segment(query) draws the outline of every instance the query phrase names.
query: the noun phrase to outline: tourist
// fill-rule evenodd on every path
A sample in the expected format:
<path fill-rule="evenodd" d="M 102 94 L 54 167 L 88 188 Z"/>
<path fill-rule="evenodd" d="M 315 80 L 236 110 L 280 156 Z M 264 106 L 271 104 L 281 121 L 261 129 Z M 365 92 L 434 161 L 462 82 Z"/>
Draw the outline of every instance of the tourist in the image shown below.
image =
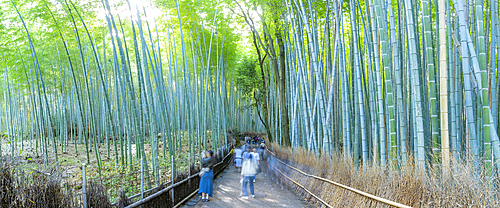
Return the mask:
<path fill-rule="evenodd" d="M 251 159 L 251 148 L 250 146 L 246 146 L 246 152 L 244 152 L 242 157 L 243 157 L 244 160 L 248 160 Z"/>
<path fill-rule="evenodd" d="M 202 168 L 200 172 L 200 177 L 201 177 L 200 181 L 198 194 L 201 194 L 203 203 L 204 202 L 208 202 L 210 198 L 211 196 L 212 198 L 213 186 L 213 171 L 211 170 L 213 163 L 212 159 L 213 151 L 212 150 L 204 152 L 202 160 L 200 161 L 201 163 Z"/>
<path fill-rule="evenodd" d="M 266 148 L 265 143 L 266 142 L 262 139 L 263 140 L 261 144 L 260 145 L 259 151 L 260 157 L 260 158 L 264 158 L 265 146 Z"/>
<path fill-rule="evenodd" d="M 242 164 L 242 158 L 243 150 L 239 148 L 237 148 L 234 150 L 235 156 L 234 162 L 235 164 L 235 172 L 239 172 L 241 170 Z"/>
<path fill-rule="evenodd" d="M 244 159 L 246 155 L 248 159 L 245 159 L 243 163 L 241 175 L 242 183 L 242 199 L 248 199 L 247 184 L 249 184 L 250 189 L 251 197 L 255 198 L 254 191 L 254 186 L 253 182 L 255 178 L 255 176 L 257 172 L 257 166 L 253 159 L 252 158 L 252 154 L 245 152 L 244 157 Z"/>
<path fill-rule="evenodd" d="M 245 139 L 245 143 L 250 146 L 251 141 L 251 137 L 246 136 Z"/>
<path fill-rule="evenodd" d="M 235 154 L 234 153 L 235 146 L 233 145 L 231 148 L 231 149 L 229 153 L 231 155 Z"/>
<path fill-rule="evenodd" d="M 257 164 L 257 169 L 256 176 L 260 171 L 259 172 L 260 168 L 260 156 L 258 152 L 257 154 L 257 149 L 255 148 L 254 147 L 253 152 L 251 152 L 252 157 L 253 161 Z M 255 178 L 254 176 L 253 182 L 255 183 Z"/>
<path fill-rule="evenodd" d="M 242 155 L 242 159 L 244 165 L 246 160 L 251 160 L 252 156 L 251 154 L 251 150 L 250 146 L 246 145 L 245 145 L 241 147 L 243 148 L 241 149 L 246 149 L 246 150 Z M 243 189 L 243 178 L 241 178 L 240 182 L 242 185 L 242 191 Z M 243 196 L 243 192 L 242 193 L 241 191 L 240 196 Z M 243 171 L 243 167 L 242 170 L 240 171 Z"/>
<path fill-rule="evenodd" d="M 251 152 L 252 156 L 253 159 L 256 164 L 259 165 L 260 157 L 258 153 L 257 154 L 257 149 L 255 148 L 253 148 L 253 152 Z"/>

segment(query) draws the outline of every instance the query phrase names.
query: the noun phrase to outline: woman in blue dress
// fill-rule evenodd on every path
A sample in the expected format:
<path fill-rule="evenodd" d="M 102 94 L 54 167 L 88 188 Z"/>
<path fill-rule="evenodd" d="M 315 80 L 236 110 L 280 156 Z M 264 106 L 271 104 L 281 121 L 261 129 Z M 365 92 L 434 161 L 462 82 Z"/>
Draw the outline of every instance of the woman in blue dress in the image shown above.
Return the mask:
<path fill-rule="evenodd" d="M 208 202 L 210 197 L 212 197 L 213 187 L 213 177 L 212 164 L 213 166 L 212 158 L 213 152 L 211 149 L 210 151 L 206 151 L 204 154 L 205 157 L 200 161 L 202 168 L 200 172 L 200 177 L 201 177 L 199 186 L 199 190 L 198 193 L 201 194 L 203 203 L 204 202 Z"/>

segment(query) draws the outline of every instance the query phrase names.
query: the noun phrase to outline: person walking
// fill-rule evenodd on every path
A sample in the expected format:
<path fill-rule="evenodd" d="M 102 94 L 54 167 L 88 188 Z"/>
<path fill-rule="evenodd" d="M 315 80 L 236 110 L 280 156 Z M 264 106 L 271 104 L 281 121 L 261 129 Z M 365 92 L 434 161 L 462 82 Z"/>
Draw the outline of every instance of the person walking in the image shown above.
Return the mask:
<path fill-rule="evenodd" d="M 235 154 L 234 153 L 235 146 L 233 145 L 231 148 L 231 149 L 229 153 L 231 155 Z"/>
<path fill-rule="evenodd" d="M 260 159 L 260 157 L 258 153 L 257 154 L 257 149 L 255 148 L 253 148 L 253 152 L 249 153 L 252 154 L 252 158 L 257 165 L 259 165 Z"/>
<path fill-rule="evenodd" d="M 235 172 L 237 172 L 241 171 L 242 163 L 242 158 L 243 150 L 239 148 L 235 148 L 234 152 L 235 156 L 234 162 L 235 164 Z"/>
<path fill-rule="evenodd" d="M 212 158 L 213 152 L 212 150 L 208 151 L 207 151 L 202 154 L 202 160 L 200 161 L 202 168 L 200 172 L 200 177 L 201 177 L 200 181 L 198 194 L 201 194 L 203 203 L 204 202 L 206 202 L 210 201 L 210 197 L 212 197 L 213 187 L 213 172 L 212 170 L 213 162 Z"/>
<path fill-rule="evenodd" d="M 244 158 L 248 158 L 249 159 L 244 159 L 242 169 L 241 175 L 242 183 L 242 199 L 248 199 L 247 184 L 248 184 L 250 189 L 251 197 L 255 198 L 254 191 L 254 186 L 253 182 L 256 174 L 257 172 L 257 166 L 253 159 L 252 158 L 252 154 L 245 152 L 244 154 Z"/>
<path fill-rule="evenodd" d="M 251 159 L 251 155 L 252 151 L 251 153 L 251 148 L 250 146 L 246 146 L 246 152 L 244 152 L 242 156 L 244 161 L 245 160 Z"/>
<path fill-rule="evenodd" d="M 251 141 L 251 137 L 247 136 L 245 138 L 245 143 L 250 146 Z"/>
<path fill-rule="evenodd" d="M 265 142 L 263 139 L 262 142 L 261 142 L 259 150 L 260 158 L 264 158 L 265 149 L 266 147 Z"/>
<path fill-rule="evenodd" d="M 254 147 L 253 152 L 249 153 L 252 155 L 252 160 L 253 160 L 255 164 L 256 162 L 257 168 L 256 174 L 255 176 L 258 174 L 259 174 L 260 166 L 260 157 L 259 152 L 258 154 L 256 147 L 255 149 Z M 254 176 L 253 183 L 257 182 L 255 180 L 256 176 L 255 178 Z"/>
<path fill-rule="evenodd" d="M 250 160 L 252 159 L 251 150 L 250 146 L 245 145 L 240 148 L 245 149 L 247 150 L 244 153 L 243 151 L 242 157 L 243 165 L 245 161 Z M 240 196 L 243 196 L 243 176 L 240 181 L 240 182 L 242 185 L 242 191 L 240 192 Z M 241 172 L 243 173 L 243 168 L 242 166 Z"/>

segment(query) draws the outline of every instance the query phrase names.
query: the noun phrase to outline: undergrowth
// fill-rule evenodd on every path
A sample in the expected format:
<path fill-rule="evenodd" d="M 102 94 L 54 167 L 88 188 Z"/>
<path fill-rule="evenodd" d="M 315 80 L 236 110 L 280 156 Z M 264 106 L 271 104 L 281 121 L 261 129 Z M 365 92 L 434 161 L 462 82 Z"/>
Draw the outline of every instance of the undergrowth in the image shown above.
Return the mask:
<path fill-rule="evenodd" d="M 451 173 L 449 176 L 443 176 L 438 169 L 431 169 L 426 172 L 415 169 L 413 160 L 408 160 L 407 165 L 403 167 L 400 163 L 391 165 L 390 171 L 382 169 L 379 165 L 370 164 L 356 165 L 350 157 L 337 154 L 319 157 L 313 153 L 298 149 L 281 148 L 274 143 L 271 148 L 278 158 L 295 167 L 309 174 L 319 176 L 386 199 L 413 207 L 500 207 L 500 199 L 493 180 L 485 175 L 477 174 L 471 166 L 453 161 Z M 305 176 L 270 158 L 269 165 L 276 167 L 285 174 L 334 207 L 391 207 L 329 183 Z M 324 206 L 309 194 L 276 171 L 270 172 L 280 181 L 293 189 L 312 203 L 318 206 Z"/>
<path fill-rule="evenodd" d="M 68 187 L 62 178 L 55 168 L 49 167 L 42 169 L 27 171 L 18 167 L 19 161 L 15 158 L 2 157 L 2 162 L 0 164 L 0 207 L 5 208 L 72 208 L 81 207 L 83 203 L 80 194 L 75 192 L 72 188 Z M 111 207 L 107 192 L 101 183 L 95 182 L 89 183 L 87 194 L 87 204 L 91 207 L 107 208 Z"/>

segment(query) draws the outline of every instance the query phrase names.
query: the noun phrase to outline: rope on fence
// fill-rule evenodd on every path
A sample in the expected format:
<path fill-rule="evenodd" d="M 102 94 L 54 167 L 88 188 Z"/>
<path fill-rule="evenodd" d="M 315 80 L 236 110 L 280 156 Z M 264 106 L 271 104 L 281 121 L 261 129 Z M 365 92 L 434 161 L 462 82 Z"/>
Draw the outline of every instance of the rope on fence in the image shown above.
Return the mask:
<path fill-rule="evenodd" d="M 353 192 L 371 199 L 394 207 L 403 208 L 410 208 L 412 207 L 406 205 L 391 201 L 371 194 L 361 191 L 345 185 L 323 178 L 313 175 L 308 174 L 302 171 L 301 170 L 287 164 L 279 159 L 274 153 L 267 149 L 265 150 L 267 151 L 275 157 L 277 161 L 294 170 L 306 176 L 307 177 L 311 177 L 337 186 Z M 324 204 L 326 203 L 314 195 L 312 194 L 306 189 L 301 185 L 292 180 L 294 183 L 298 185 L 309 193 L 313 196 L 318 199 Z M 276 168 L 282 175 L 291 180 L 291 179 Z M 327 206 L 331 207 L 330 205 Z"/>
<path fill-rule="evenodd" d="M 307 192 L 312 196 L 322 203 L 326 206 L 330 208 L 334 208 L 333 207 L 314 194 L 307 189 L 302 185 L 292 179 L 284 174 L 276 167 L 276 169 L 279 173 L 292 182 L 303 189 Z"/>

